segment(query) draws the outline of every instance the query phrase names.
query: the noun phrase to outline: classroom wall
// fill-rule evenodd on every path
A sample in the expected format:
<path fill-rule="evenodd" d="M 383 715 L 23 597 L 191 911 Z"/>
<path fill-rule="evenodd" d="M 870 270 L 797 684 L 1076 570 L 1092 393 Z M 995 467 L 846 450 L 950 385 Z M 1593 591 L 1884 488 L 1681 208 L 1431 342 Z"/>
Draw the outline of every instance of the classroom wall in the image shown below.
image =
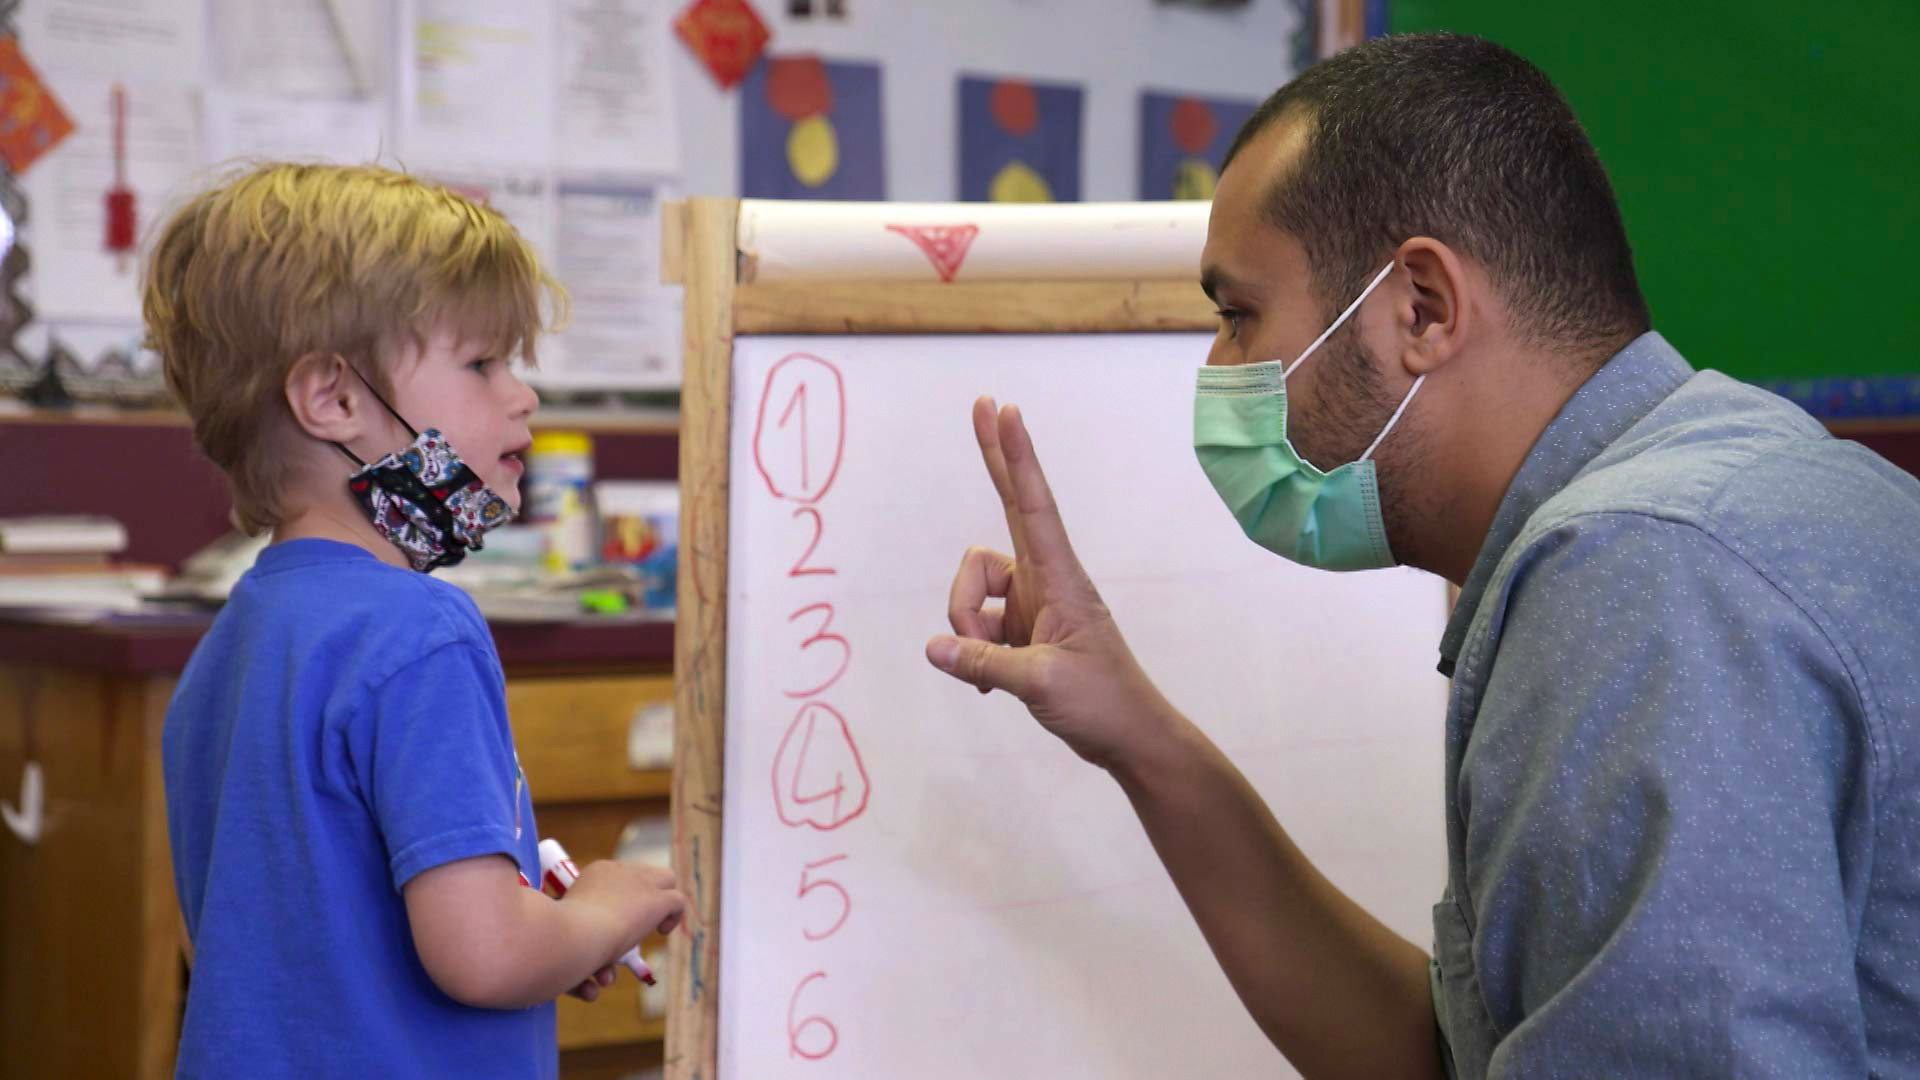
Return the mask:
<path fill-rule="evenodd" d="M 1086 201 L 1137 199 L 1139 96 L 1142 87 L 1223 97 L 1264 98 L 1294 73 L 1293 34 L 1301 23 L 1296 0 L 1251 0 L 1245 8 L 1214 11 L 1142 0 L 850 0 L 847 19 L 788 17 L 784 0 L 756 0 L 774 35 L 769 49 L 776 54 L 815 52 L 830 59 L 881 63 L 889 199 L 939 201 L 957 198 L 957 77 L 962 73 L 1084 83 L 1083 192 Z M 676 45 L 671 52 L 688 192 L 699 194 L 738 194 L 738 94 L 720 90 L 687 50 Z"/>
<path fill-rule="evenodd" d="M 1754 0 L 1738 5 L 1616 0 L 1601 6 L 1497 0 L 1391 0 L 1394 32 L 1449 29 L 1491 37 L 1524 54 L 1556 81 L 1586 127 L 1614 182 L 1656 325 L 1698 366 L 1713 367 L 1781 390 L 1828 416 L 1920 416 L 1920 377 L 1920 351 L 1914 344 L 1908 260 L 1920 232 L 1920 202 L 1912 195 L 1920 167 L 1920 70 L 1911 51 L 1920 37 L 1920 5 L 1908 0 L 1807 3 L 1802 0 Z M 1879 377 L 1854 385 L 1813 380 L 1847 376 Z"/>

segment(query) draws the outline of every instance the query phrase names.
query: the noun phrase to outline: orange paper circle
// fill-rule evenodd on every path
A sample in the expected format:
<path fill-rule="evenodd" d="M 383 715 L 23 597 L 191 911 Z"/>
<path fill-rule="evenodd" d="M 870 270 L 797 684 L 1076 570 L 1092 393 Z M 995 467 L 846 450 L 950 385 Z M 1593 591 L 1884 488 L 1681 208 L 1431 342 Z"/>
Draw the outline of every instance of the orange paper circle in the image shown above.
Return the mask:
<path fill-rule="evenodd" d="M 990 97 L 990 109 L 995 123 L 1003 130 L 1016 136 L 1024 136 L 1036 129 L 1038 122 L 1038 109 L 1037 96 L 1030 85 L 1016 80 L 1002 80 L 994 84 Z"/>
<path fill-rule="evenodd" d="M 1170 115 L 1169 124 L 1174 142 L 1183 151 L 1192 155 L 1200 155 L 1212 142 L 1218 128 L 1211 108 L 1203 102 L 1188 97 L 1177 102 Z"/>
<path fill-rule="evenodd" d="M 791 122 L 798 122 L 808 117 L 828 113 L 832 107 L 832 89 L 822 62 L 817 56 L 770 58 L 765 91 L 769 103 L 774 110 Z"/>

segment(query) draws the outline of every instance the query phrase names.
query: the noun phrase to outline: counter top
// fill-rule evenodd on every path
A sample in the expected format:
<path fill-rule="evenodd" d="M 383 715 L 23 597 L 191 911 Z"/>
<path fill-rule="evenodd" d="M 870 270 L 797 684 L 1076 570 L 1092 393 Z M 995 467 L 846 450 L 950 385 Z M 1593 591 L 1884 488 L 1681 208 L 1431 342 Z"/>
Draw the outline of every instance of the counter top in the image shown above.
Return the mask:
<path fill-rule="evenodd" d="M 0 664 L 82 668 L 135 675 L 161 675 L 181 672 L 212 617 L 172 617 L 162 622 L 128 621 L 76 624 L 0 615 Z M 671 620 L 643 621 L 610 618 L 604 622 L 582 621 L 559 623 L 495 623 L 491 625 L 503 666 L 509 672 L 531 668 L 603 668 L 619 666 L 665 667 L 672 663 L 674 625 Z"/>

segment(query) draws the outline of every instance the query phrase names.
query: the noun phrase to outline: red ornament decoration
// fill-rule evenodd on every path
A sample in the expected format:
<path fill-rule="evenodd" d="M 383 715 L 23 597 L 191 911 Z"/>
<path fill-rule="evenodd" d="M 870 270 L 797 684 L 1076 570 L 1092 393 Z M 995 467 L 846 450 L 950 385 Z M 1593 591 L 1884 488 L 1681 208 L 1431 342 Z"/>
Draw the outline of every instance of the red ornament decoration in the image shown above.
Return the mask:
<path fill-rule="evenodd" d="M 765 24 L 747 0 L 694 0 L 677 18 L 674 25 L 677 34 L 723 88 L 730 88 L 739 82 L 758 60 L 770 36 Z"/>

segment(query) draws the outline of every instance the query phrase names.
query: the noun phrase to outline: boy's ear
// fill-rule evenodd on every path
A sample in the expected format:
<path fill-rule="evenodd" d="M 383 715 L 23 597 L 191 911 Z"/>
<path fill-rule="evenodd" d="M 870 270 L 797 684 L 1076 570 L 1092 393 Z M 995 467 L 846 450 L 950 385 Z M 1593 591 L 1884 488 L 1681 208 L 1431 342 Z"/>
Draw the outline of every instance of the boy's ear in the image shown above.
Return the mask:
<path fill-rule="evenodd" d="M 299 358 L 289 370 L 284 387 L 286 399 L 295 424 L 310 437 L 321 441 L 348 444 L 355 442 L 365 431 L 365 413 L 359 393 L 360 384 L 338 353 L 309 353 Z"/>

